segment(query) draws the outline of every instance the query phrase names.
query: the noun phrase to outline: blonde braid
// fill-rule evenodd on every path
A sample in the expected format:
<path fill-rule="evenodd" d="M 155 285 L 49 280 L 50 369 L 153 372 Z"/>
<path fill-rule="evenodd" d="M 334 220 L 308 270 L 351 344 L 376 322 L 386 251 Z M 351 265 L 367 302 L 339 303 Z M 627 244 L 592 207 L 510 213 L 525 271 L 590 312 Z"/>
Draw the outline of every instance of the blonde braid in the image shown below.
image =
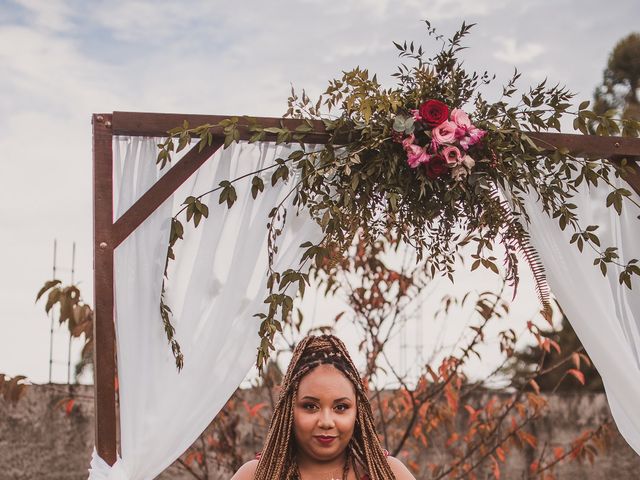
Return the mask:
<path fill-rule="evenodd" d="M 255 480 L 273 480 L 277 479 L 296 480 L 298 471 L 295 456 L 295 448 L 293 422 L 293 404 L 301 379 L 320 364 L 330 364 L 342 372 L 355 387 L 358 412 L 355 431 L 348 447 L 347 462 L 351 458 L 354 463 L 360 463 L 371 480 L 396 480 L 389 465 L 375 430 L 375 422 L 366 391 L 358 372 L 343 342 L 333 335 L 306 336 L 296 347 L 282 383 L 282 388 L 272 416 L 264 446 L 254 477 Z"/>

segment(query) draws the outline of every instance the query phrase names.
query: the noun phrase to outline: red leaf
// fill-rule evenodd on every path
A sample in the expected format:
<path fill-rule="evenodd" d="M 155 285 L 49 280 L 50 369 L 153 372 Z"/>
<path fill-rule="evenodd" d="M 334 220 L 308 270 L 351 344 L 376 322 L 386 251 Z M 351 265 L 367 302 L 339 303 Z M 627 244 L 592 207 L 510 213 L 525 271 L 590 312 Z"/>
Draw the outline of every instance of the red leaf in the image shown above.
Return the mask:
<path fill-rule="evenodd" d="M 65 411 L 66 415 L 70 415 L 73 409 L 75 401 L 75 399 L 71 398 L 65 404 Z"/>
<path fill-rule="evenodd" d="M 562 458 L 565 453 L 564 448 L 559 446 L 554 448 L 553 451 L 555 459 L 558 460 L 561 458 Z"/>
<path fill-rule="evenodd" d="M 459 436 L 458 434 L 454 432 L 449 438 L 446 443 L 446 446 L 449 447 L 458 440 Z"/>
<path fill-rule="evenodd" d="M 533 475 L 534 474 L 538 471 L 539 467 L 539 463 L 536 459 L 536 461 L 532 462 L 530 466 L 530 471 Z"/>
<path fill-rule="evenodd" d="M 469 421 L 469 423 L 472 423 L 476 421 L 478 416 L 480 412 L 475 410 L 472 406 L 468 405 L 464 405 L 466 406 L 464 407 L 468 412 L 470 416 Z"/>
<path fill-rule="evenodd" d="M 585 385 L 585 379 L 584 375 L 581 371 L 574 369 L 568 369 L 567 373 L 573 376 L 583 385 Z"/>
<path fill-rule="evenodd" d="M 268 405 L 264 402 L 262 402 L 255 405 L 249 409 L 248 414 L 249 412 L 250 417 L 256 417 L 259 412 L 262 408 L 266 407 Z"/>
<path fill-rule="evenodd" d="M 502 447 L 498 447 L 496 450 L 496 454 L 500 460 L 500 461 L 504 462 L 506 457 L 505 454 L 505 453 Z"/>
<path fill-rule="evenodd" d="M 492 471 L 496 480 L 499 480 L 500 478 L 500 468 L 498 462 L 495 458 L 496 457 L 491 456 L 492 462 L 493 463 L 492 467 Z"/>

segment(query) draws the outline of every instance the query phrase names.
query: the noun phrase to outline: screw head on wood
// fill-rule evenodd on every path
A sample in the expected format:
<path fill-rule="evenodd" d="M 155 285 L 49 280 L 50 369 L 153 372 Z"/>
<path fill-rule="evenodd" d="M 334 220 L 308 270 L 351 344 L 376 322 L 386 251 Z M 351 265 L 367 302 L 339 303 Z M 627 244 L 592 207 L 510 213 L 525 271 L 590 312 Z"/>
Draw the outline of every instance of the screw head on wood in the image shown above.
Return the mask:
<path fill-rule="evenodd" d="M 111 127 L 111 123 L 110 121 L 106 121 L 105 123 L 105 127 L 109 128 Z"/>
<path fill-rule="evenodd" d="M 105 242 L 101 242 L 99 245 L 99 248 L 103 250 L 107 248 L 108 246 L 109 245 Z"/>
<path fill-rule="evenodd" d="M 620 142 L 615 142 L 614 147 L 619 148 L 621 146 Z"/>
<path fill-rule="evenodd" d="M 104 121 L 104 117 L 102 115 L 98 115 L 96 118 L 96 119 L 98 122 L 102 122 Z"/>

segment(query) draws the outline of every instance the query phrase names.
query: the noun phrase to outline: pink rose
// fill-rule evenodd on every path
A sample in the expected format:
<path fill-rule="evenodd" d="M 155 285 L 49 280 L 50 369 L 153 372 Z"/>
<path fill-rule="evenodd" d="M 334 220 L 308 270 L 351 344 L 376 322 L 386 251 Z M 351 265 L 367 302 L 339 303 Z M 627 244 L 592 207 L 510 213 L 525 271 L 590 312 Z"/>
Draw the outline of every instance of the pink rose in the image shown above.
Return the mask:
<path fill-rule="evenodd" d="M 422 118 L 419 111 L 420 110 L 414 109 L 409 111 L 411 113 L 414 120 L 417 121 L 422 121 Z"/>
<path fill-rule="evenodd" d="M 411 168 L 415 168 L 424 163 L 428 163 L 430 156 L 426 152 L 425 148 L 414 144 L 410 144 L 406 149 L 407 155 L 407 162 Z"/>
<path fill-rule="evenodd" d="M 444 158 L 448 165 L 458 165 L 462 160 L 462 156 L 460 151 L 457 147 L 453 146 L 447 146 L 442 150 L 442 154 Z"/>
<path fill-rule="evenodd" d="M 407 150 L 408 147 L 413 144 L 415 140 L 415 136 L 414 134 L 410 134 L 409 136 L 402 140 L 402 145 L 405 150 Z"/>
<path fill-rule="evenodd" d="M 472 125 L 469 117 L 463 110 L 459 109 L 453 109 L 451 112 L 451 121 L 455 123 L 459 127 L 466 129 L 469 129 Z"/>
<path fill-rule="evenodd" d="M 459 141 L 460 145 L 466 150 L 471 146 L 475 145 L 477 143 L 486 135 L 486 131 L 485 131 L 473 126 L 466 132 L 466 136 Z"/>
<path fill-rule="evenodd" d="M 445 121 L 437 126 L 432 130 L 432 146 L 434 145 L 436 147 L 444 143 L 449 143 L 455 140 L 456 127 L 455 123 L 449 121 Z"/>
<path fill-rule="evenodd" d="M 472 127 L 468 132 L 469 137 L 470 136 L 471 140 L 470 145 L 473 145 L 477 143 L 486 135 L 486 131 L 480 129 L 476 127 Z"/>

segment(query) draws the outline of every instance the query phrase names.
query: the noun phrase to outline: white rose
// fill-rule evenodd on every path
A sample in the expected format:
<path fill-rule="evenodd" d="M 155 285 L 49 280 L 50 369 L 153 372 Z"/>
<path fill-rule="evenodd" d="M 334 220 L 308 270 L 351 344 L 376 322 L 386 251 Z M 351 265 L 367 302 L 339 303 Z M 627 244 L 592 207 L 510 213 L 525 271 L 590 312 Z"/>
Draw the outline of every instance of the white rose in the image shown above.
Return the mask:
<path fill-rule="evenodd" d="M 471 157 L 469 155 L 465 155 L 462 159 L 462 164 L 469 169 L 471 169 L 475 164 L 475 160 Z"/>

